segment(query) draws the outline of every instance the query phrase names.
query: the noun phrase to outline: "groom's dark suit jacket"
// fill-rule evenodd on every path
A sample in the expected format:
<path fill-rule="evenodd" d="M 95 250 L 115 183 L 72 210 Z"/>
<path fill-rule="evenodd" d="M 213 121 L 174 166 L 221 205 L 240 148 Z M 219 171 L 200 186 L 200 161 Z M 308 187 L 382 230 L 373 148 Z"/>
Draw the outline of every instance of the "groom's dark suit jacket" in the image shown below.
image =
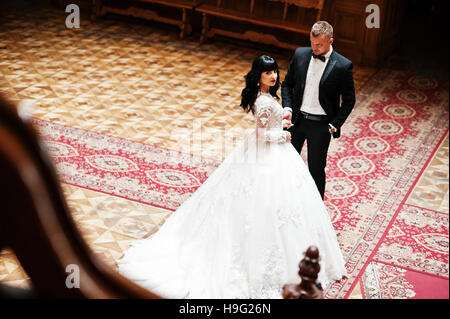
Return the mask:
<path fill-rule="evenodd" d="M 355 91 L 353 77 L 353 65 L 351 61 L 339 54 L 333 50 L 322 76 L 319 87 L 319 100 L 320 104 L 328 116 L 330 123 L 338 130 L 332 135 L 336 138 L 340 137 L 340 129 L 343 124 L 351 112 L 355 104 Z M 292 122 L 294 125 L 291 130 L 295 130 L 297 120 L 299 116 L 305 85 L 307 73 L 312 55 L 312 49 L 309 47 L 301 47 L 296 50 L 289 67 L 285 78 L 281 85 L 282 101 L 282 106 L 292 108 Z"/>

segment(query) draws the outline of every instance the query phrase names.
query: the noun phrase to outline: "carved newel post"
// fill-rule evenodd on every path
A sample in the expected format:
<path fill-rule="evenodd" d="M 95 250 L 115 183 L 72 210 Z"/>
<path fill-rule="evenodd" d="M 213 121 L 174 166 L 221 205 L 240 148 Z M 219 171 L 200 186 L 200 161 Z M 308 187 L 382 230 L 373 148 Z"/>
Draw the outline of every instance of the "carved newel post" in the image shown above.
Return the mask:
<path fill-rule="evenodd" d="M 305 257 L 300 261 L 299 266 L 299 271 L 298 273 L 302 281 L 298 284 L 288 284 L 283 286 L 283 299 L 323 299 L 322 287 L 321 287 L 320 283 L 316 282 L 320 270 L 319 259 L 319 252 L 318 248 L 314 246 L 310 246 L 305 253 Z"/>

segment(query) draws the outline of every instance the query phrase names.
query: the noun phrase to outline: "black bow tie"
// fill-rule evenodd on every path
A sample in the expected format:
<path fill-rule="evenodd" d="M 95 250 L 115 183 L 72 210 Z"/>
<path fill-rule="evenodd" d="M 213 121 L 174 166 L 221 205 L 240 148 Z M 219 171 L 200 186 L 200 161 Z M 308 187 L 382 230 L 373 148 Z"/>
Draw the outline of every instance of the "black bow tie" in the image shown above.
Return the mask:
<path fill-rule="evenodd" d="M 314 59 L 318 59 L 322 61 L 323 62 L 325 62 L 326 59 L 325 56 L 321 55 L 317 55 L 313 53 L 312 55 Z"/>

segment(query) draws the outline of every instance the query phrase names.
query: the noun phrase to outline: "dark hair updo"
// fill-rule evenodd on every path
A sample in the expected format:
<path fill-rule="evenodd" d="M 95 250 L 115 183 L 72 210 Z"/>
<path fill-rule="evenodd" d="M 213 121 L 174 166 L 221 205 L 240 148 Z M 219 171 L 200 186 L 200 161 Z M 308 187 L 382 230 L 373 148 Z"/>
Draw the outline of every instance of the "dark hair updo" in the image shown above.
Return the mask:
<path fill-rule="evenodd" d="M 277 77 L 275 85 L 270 87 L 269 90 L 270 94 L 276 98 L 279 99 L 276 93 L 280 85 L 279 74 L 279 70 L 277 62 L 273 58 L 266 55 L 262 55 L 257 58 L 253 61 L 251 69 L 245 77 L 246 83 L 246 87 L 242 90 L 241 97 L 241 105 L 246 112 L 252 111 L 254 114 L 254 104 L 258 94 L 259 90 L 259 83 L 261 76 L 263 72 L 275 70 L 277 74 Z"/>

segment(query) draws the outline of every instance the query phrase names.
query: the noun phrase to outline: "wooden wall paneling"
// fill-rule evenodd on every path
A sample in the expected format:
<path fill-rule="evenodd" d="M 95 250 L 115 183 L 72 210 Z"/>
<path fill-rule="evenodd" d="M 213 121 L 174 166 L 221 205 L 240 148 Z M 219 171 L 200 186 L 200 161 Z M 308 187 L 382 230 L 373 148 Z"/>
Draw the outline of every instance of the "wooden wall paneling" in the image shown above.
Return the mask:
<path fill-rule="evenodd" d="M 330 1 L 326 2 L 330 5 L 328 16 L 323 18 L 333 25 L 334 33 L 334 46 L 336 50 L 357 64 L 361 64 L 363 60 L 362 53 L 365 37 L 365 27 L 360 27 L 365 25 L 365 13 L 366 1 L 354 0 L 339 0 L 335 1 Z"/>
<path fill-rule="evenodd" d="M 361 60 L 360 64 L 366 65 L 375 66 L 381 61 L 380 50 L 381 28 L 372 28 L 370 29 L 365 26 L 365 18 L 361 28 L 365 31 L 365 35 L 363 43 L 363 47 L 361 51 Z M 379 0 L 375 2 L 380 8 L 380 13 L 381 17 L 384 17 L 385 1 L 383 0 Z M 367 5 L 372 2 L 368 2 L 364 5 Z"/>
<path fill-rule="evenodd" d="M 283 15 L 285 7 L 285 3 L 276 1 L 258 0 L 254 0 L 255 2 L 254 6 L 253 15 L 256 19 L 260 19 L 262 20 L 266 19 L 276 21 L 282 24 L 283 19 Z"/>
<path fill-rule="evenodd" d="M 405 0 L 388 1 L 390 0 L 368 0 L 364 1 L 358 0 L 328 0 L 326 3 L 325 20 L 329 21 L 333 26 L 335 30 L 335 41 L 334 46 L 337 50 L 356 64 L 365 65 L 375 67 L 380 65 L 384 60 L 395 48 L 398 42 L 398 35 L 400 28 L 405 4 Z M 365 10 L 368 4 L 375 4 L 379 6 L 380 10 L 380 28 L 367 28 L 365 22 L 366 18 L 368 14 Z"/>
<path fill-rule="evenodd" d="M 197 11 L 195 17 L 201 19 L 201 30 L 200 43 L 204 42 L 215 35 L 221 35 L 238 39 L 266 44 L 292 50 L 301 45 L 309 45 L 309 33 L 312 25 L 319 19 L 329 21 L 334 27 L 335 39 L 334 48 L 356 64 L 372 66 L 377 66 L 394 50 L 398 40 L 398 36 L 406 0 L 247 0 L 136 0 L 132 2 L 160 5 L 156 9 L 148 11 L 143 8 L 130 9 L 125 6 L 131 1 L 115 0 L 122 8 L 114 8 L 103 5 L 109 0 L 79 0 L 85 3 L 93 1 L 94 15 L 100 16 L 108 12 L 130 15 L 180 26 L 181 39 L 192 31 L 190 18 L 193 11 Z M 380 7 L 381 21 L 381 28 L 368 29 L 365 24 L 365 20 L 368 14 L 365 10 L 368 4 L 376 4 Z M 181 9 L 181 14 L 175 18 L 162 15 L 162 7 L 171 7 Z M 200 24 L 200 19 L 195 23 Z"/>
<path fill-rule="evenodd" d="M 405 7 L 405 1 L 403 0 L 390 1 L 386 0 L 378 0 L 377 3 L 380 8 L 380 29 L 374 28 L 371 29 L 365 28 L 366 34 L 364 45 L 362 65 L 380 66 L 385 59 L 394 51 L 399 41 L 398 36 Z"/>
<path fill-rule="evenodd" d="M 59 0 L 55 1 L 58 5 L 59 8 L 65 9 L 67 5 L 71 4 L 75 4 L 79 6 L 80 10 L 80 12 L 87 11 L 89 12 L 91 10 L 92 6 L 94 0 Z"/>
<path fill-rule="evenodd" d="M 399 0 L 395 1 L 386 1 L 387 8 L 383 11 L 389 14 L 385 14 L 384 19 L 381 19 L 381 27 L 384 32 L 381 32 L 380 44 L 379 53 L 382 58 L 382 60 L 378 62 L 378 64 L 392 53 L 395 49 L 400 39 L 398 38 L 400 31 L 404 13 L 406 4 L 404 0 Z"/>
<path fill-rule="evenodd" d="M 316 18 L 318 10 L 322 13 L 323 0 L 249 0 L 245 1 L 227 0 L 218 0 L 219 2 L 214 6 L 210 2 L 201 4 L 196 10 L 202 13 L 203 17 L 203 24 L 200 42 L 203 42 L 217 34 L 249 41 L 273 45 L 288 49 L 294 49 L 298 47 L 298 43 L 291 41 L 284 41 L 280 39 L 289 33 L 300 34 L 309 34 L 310 29 Z M 300 23 L 298 18 L 301 14 L 304 17 L 309 17 L 306 26 L 303 18 Z M 290 13 L 302 5 L 308 6 L 300 9 L 297 14 Z M 228 23 L 223 23 L 219 26 L 218 20 L 228 20 Z M 242 30 L 237 30 L 237 25 L 242 25 Z"/>

